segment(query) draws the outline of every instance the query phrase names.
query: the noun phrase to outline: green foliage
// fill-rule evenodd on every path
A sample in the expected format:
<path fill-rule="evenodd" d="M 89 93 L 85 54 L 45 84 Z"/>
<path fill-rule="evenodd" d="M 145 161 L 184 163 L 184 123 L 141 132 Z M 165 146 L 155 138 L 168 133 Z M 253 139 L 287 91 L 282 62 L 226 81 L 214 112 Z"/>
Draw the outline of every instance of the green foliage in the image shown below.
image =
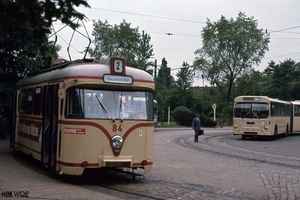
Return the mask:
<path fill-rule="evenodd" d="M 180 125 L 185 126 L 191 126 L 192 122 L 192 121 L 195 117 L 195 113 L 194 113 L 187 109 L 188 110 L 184 110 L 179 114 L 177 123 Z M 215 127 L 217 124 L 218 123 L 214 121 L 208 117 L 204 115 L 200 115 L 201 125 L 203 127 Z"/>
<path fill-rule="evenodd" d="M 257 21 L 252 17 L 248 17 L 243 13 L 240 12 L 235 20 L 233 18 L 227 19 L 223 16 L 216 22 L 207 21 L 207 25 L 202 32 L 202 47 L 195 51 L 196 57 L 194 64 L 195 68 L 204 75 L 204 76 L 212 85 L 217 87 L 219 91 L 219 95 L 222 100 L 226 102 L 227 106 L 233 101 L 232 91 L 233 91 L 237 78 L 241 77 L 251 71 L 253 66 L 259 64 L 268 49 L 269 37 L 263 29 L 259 29 Z"/>
<path fill-rule="evenodd" d="M 177 123 L 180 125 L 186 126 L 190 126 L 191 127 L 192 122 L 193 118 L 194 120 L 195 114 L 188 110 L 184 110 L 186 111 L 181 112 L 179 116 L 178 115 L 178 119 Z"/>
<path fill-rule="evenodd" d="M 37 70 L 40 63 L 40 58 L 47 58 L 47 52 L 51 51 L 52 46 L 48 44 L 48 40 L 47 35 L 50 34 L 51 25 L 54 20 L 59 20 L 73 27 L 76 26 L 70 18 L 76 17 L 83 19 L 84 15 L 79 13 L 75 10 L 74 6 L 79 6 L 81 5 L 88 6 L 87 2 L 83 0 L 59 0 L 55 1 L 49 0 L 42 1 L 32 0 L 18 0 L 14 1 L 8 0 L 2 0 L 0 3 L 0 64 L 3 72 L 8 73 L 13 73 L 23 76 L 29 71 L 33 71 Z"/>
<path fill-rule="evenodd" d="M 162 63 L 158 72 L 158 74 L 156 82 L 162 85 L 163 88 L 167 89 L 171 89 L 173 87 L 174 83 L 174 79 L 171 74 L 171 68 L 170 68 L 166 65 L 168 64 L 166 59 L 164 57 L 162 60 Z"/>
<path fill-rule="evenodd" d="M 244 74 L 237 78 L 235 85 L 235 86 L 233 89 L 233 97 L 241 95 L 261 95 L 268 86 L 268 84 L 266 84 L 267 78 L 266 80 L 267 77 L 263 75 L 264 74 L 260 72 L 255 70 L 251 70 L 248 74 Z"/>
<path fill-rule="evenodd" d="M 193 113 L 189 110 L 189 109 L 183 106 L 179 106 L 175 108 L 171 113 L 173 119 L 177 122 L 181 121 L 180 120 L 180 117 L 183 112 Z"/>
<path fill-rule="evenodd" d="M 0 112 L 1 128 L 0 135 L 8 131 L 4 128 L 11 128 L 12 102 L 13 91 L 17 81 L 28 73 L 39 70 L 42 65 L 49 65 L 53 58 L 57 57 L 57 51 L 59 47 L 48 41 L 48 36 L 51 32 L 51 26 L 53 21 L 60 20 L 75 29 L 76 25 L 73 21 L 73 17 L 83 19 L 84 15 L 76 11 L 74 7 L 77 7 L 82 5 L 88 7 L 86 0 L 46 0 L 42 1 L 34 0 L 1 0 L 0 3 Z"/>
<path fill-rule="evenodd" d="M 195 74 L 194 69 L 190 67 L 188 63 L 184 62 L 183 61 L 182 68 L 177 72 L 176 77 L 177 75 L 177 80 L 175 81 L 175 85 L 178 91 L 182 93 L 183 92 L 185 92 L 190 89 L 194 81 Z"/>
<path fill-rule="evenodd" d="M 156 91 L 155 98 L 158 102 L 158 104 L 159 122 L 164 123 L 165 120 L 166 122 L 168 115 L 167 117 L 168 112 L 167 112 L 169 105 L 170 107 L 169 103 L 168 103 L 171 98 L 171 94 L 170 90 L 169 90 L 165 88 L 159 83 L 157 83 L 156 86 Z"/>
<path fill-rule="evenodd" d="M 94 19 L 93 24 L 94 28 L 92 34 L 94 37 L 93 41 L 95 48 L 89 51 L 90 55 L 96 59 L 101 59 L 106 58 L 112 56 L 122 56 L 126 58 L 126 64 L 129 66 L 141 69 L 151 74 L 153 74 L 152 63 L 147 61 L 153 54 L 153 47 L 150 43 L 151 37 L 146 33 L 143 30 L 141 35 L 139 32 L 139 28 L 131 28 L 131 23 L 128 23 L 124 20 L 118 25 L 111 26 L 106 19 L 104 22 L 100 20 L 96 21 Z"/>
<path fill-rule="evenodd" d="M 218 123 L 214 121 L 210 118 L 204 115 L 201 115 L 200 118 L 202 127 L 215 127 L 217 124 Z"/>
<path fill-rule="evenodd" d="M 174 89 L 172 93 L 173 95 L 172 102 L 177 106 L 185 106 L 187 107 L 191 105 L 191 88 L 194 81 L 195 74 L 193 68 L 192 68 L 185 62 L 183 62 L 182 68 L 177 72 L 176 77 L 177 75 L 177 81 L 176 79 Z"/>
<path fill-rule="evenodd" d="M 265 69 L 263 73 L 266 78 L 268 87 L 264 92 L 264 95 L 268 96 L 285 100 L 291 100 L 300 99 L 299 87 L 300 83 L 299 77 L 300 75 L 300 63 L 296 63 L 296 62 L 290 59 L 288 59 L 283 62 L 277 64 L 273 61 L 269 63 L 269 66 Z"/>

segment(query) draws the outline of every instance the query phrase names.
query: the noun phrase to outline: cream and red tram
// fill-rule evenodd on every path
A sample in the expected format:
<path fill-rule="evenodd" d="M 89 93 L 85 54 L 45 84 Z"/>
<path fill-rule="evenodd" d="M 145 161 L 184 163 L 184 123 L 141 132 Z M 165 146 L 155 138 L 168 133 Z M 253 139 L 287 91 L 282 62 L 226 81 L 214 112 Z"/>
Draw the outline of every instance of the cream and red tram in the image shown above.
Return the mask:
<path fill-rule="evenodd" d="M 59 174 L 76 175 L 81 175 L 86 168 L 104 168 L 133 169 L 142 168 L 146 174 L 151 171 L 153 160 L 153 134 L 154 130 L 153 97 L 155 90 L 154 80 L 147 72 L 137 69 L 125 66 L 125 58 L 111 57 L 109 61 L 105 64 L 97 62 L 80 62 L 66 63 L 51 69 L 46 70 L 38 74 L 22 79 L 17 83 L 15 95 L 14 130 L 11 140 L 11 147 L 25 153 L 42 162 L 43 165 Z"/>

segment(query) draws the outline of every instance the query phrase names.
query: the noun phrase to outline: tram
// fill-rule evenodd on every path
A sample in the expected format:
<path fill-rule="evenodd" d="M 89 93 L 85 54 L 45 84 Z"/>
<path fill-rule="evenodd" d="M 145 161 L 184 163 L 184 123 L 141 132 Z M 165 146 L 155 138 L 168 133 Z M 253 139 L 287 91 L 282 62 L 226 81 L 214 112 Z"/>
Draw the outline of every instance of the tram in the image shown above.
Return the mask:
<path fill-rule="evenodd" d="M 155 84 L 152 76 L 144 71 L 126 66 L 126 60 L 122 57 L 110 57 L 107 62 L 100 62 L 86 59 L 63 63 L 21 80 L 16 85 L 14 105 L 13 133 L 11 139 L 11 148 L 25 153 L 40 161 L 47 168 L 61 175 L 82 175 L 85 169 L 95 169 L 102 168 L 132 170 L 142 168 L 146 174 L 151 171 L 153 162 L 154 100 Z M 143 100 L 143 104 L 137 103 L 136 99 Z"/>

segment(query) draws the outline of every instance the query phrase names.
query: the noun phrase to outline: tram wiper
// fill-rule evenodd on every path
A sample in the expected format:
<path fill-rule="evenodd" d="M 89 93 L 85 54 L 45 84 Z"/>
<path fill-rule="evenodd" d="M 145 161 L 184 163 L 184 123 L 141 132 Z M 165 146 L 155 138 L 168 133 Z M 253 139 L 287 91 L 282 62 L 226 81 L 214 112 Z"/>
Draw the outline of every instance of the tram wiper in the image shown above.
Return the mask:
<path fill-rule="evenodd" d="M 120 110 L 121 118 L 121 122 L 123 122 L 123 118 L 122 105 L 122 98 L 120 100 Z M 122 92 L 121 95 L 122 96 Z"/>
<path fill-rule="evenodd" d="M 103 110 L 105 114 L 108 119 L 112 119 L 111 118 L 108 111 L 107 110 L 103 104 L 100 100 L 96 94 L 95 96 L 98 102 Z"/>

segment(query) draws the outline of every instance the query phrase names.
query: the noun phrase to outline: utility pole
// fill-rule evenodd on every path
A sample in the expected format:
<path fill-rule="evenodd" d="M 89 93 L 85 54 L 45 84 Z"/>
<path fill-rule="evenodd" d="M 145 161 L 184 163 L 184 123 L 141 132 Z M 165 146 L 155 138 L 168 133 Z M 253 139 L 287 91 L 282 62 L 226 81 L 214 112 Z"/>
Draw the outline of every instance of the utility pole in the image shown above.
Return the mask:
<path fill-rule="evenodd" d="M 154 79 L 156 82 L 157 70 L 157 59 L 155 59 L 154 68 Z"/>
<path fill-rule="evenodd" d="M 204 75 L 203 74 L 201 75 L 203 80 L 202 94 L 202 115 L 204 114 L 204 110 L 203 109 L 204 109 L 203 105 L 204 99 Z"/>

